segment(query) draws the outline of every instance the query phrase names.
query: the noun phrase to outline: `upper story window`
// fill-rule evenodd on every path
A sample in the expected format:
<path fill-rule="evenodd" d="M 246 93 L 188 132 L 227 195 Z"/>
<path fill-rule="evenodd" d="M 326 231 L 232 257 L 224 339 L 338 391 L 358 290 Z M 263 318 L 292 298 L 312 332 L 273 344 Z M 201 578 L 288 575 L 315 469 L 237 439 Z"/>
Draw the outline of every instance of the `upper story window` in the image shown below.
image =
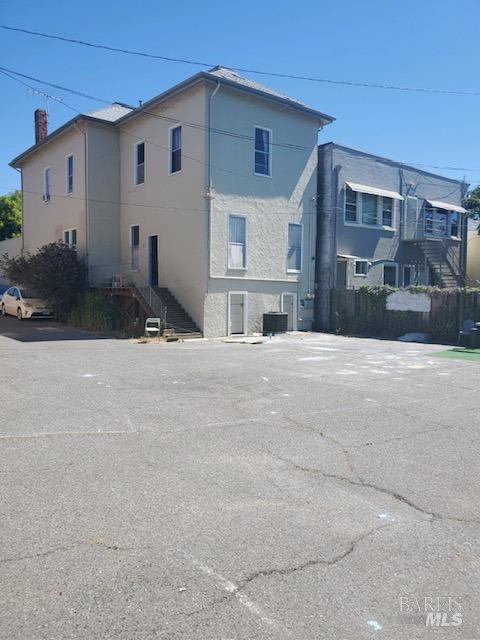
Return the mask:
<path fill-rule="evenodd" d="M 448 211 L 431 206 L 430 204 L 426 204 L 425 209 L 425 232 L 427 235 L 438 236 L 450 236 L 458 238 L 460 234 L 460 217 L 458 212 L 454 211 Z"/>
<path fill-rule="evenodd" d="M 73 193 L 74 168 L 74 159 L 73 155 L 66 156 L 66 190 L 67 194 Z"/>
<path fill-rule="evenodd" d="M 288 226 L 288 241 L 287 264 L 287 272 L 301 272 L 302 268 L 302 225 L 290 223 Z"/>
<path fill-rule="evenodd" d="M 259 127 L 256 126 L 254 132 L 254 141 L 255 145 L 254 154 L 254 171 L 255 175 L 264 176 L 271 176 L 271 141 L 272 133 L 270 129 Z"/>
<path fill-rule="evenodd" d="M 70 246 L 71 247 L 76 247 L 77 243 L 77 230 L 75 229 L 69 229 L 64 231 L 64 243 Z"/>
<path fill-rule="evenodd" d="M 176 173 L 181 171 L 182 167 L 182 126 L 177 126 L 170 129 L 170 174 Z"/>
<path fill-rule="evenodd" d="M 138 271 L 139 267 L 139 225 L 132 225 L 130 228 L 130 271 Z"/>
<path fill-rule="evenodd" d="M 134 180 L 136 185 L 140 185 L 144 183 L 145 175 L 145 144 L 143 141 L 135 143 L 134 148 Z"/>
<path fill-rule="evenodd" d="M 50 201 L 51 197 L 51 169 L 48 167 L 44 169 L 44 181 L 43 198 L 44 202 L 46 202 Z"/>
<path fill-rule="evenodd" d="M 247 260 L 246 249 L 246 219 L 244 216 L 236 215 L 229 215 L 229 227 L 228 231 L 229 235 L 228 240 L 228 269 L 246 269 Z"/>
<path fill-rule="evenodd" d="M 378 195 L 366 192 L 357 191 L 346 185 L 345 192 L 345 200 L 344 221 L 348 224 L 356 224 L 371 227 L 376 227 L 393 229 L 395 225 L 395 198 L 384 195 Z"/>

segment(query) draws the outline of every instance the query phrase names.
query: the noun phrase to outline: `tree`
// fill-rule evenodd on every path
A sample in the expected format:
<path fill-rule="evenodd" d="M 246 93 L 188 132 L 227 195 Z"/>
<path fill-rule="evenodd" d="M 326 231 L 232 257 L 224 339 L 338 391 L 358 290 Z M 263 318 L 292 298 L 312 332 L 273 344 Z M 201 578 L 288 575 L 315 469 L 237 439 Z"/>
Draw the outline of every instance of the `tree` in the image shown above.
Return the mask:
<path fill-rule="evenodd" d="M 9 281 L 34 291 L 38 296 L 55 304 L 57 314 L 61 319 L 75 303 L 79 294 L 86 289 L 86 266 L 83 260 L 79 259 L 76 249 L 62 242 L 56 242 L 42 246 L 36 253 L 11 258 L 6 254 L 0 258 L 0 266 Z"/>
<path fill-rule="evenodd" d="M 21 192 L 17 190 L 8 194 L 0 196 L 0 241 L 3 240 L 19 236 L 21 233 L 22 211 L 21 204 Z"/>
<path fill-rule="evenodd" d="M 467 194 L 464 205 L 468 212 L 469 217 L 476 219 L 480 219 L 480 185 Z"/>

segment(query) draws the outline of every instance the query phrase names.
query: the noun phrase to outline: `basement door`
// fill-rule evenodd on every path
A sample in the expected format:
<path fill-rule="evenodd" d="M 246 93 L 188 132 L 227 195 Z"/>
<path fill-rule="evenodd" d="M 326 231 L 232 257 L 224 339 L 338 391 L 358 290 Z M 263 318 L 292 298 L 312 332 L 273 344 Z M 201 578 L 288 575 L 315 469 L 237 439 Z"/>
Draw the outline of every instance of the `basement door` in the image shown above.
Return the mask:
<path fill-rule="evenodd" d="M 246 298 L 246 293 L 237 293 L 229 292 L 229 302 L 228 325 L 229 323 L 228 332 L 230 334 L 245 334 L 247 321 L 246 320 L 247 305 Z"/>
<path fill-rule="evenodd" d="M 158 235 L 151 235 L 147 237 L 148 243 L 148 262 L 147 266 L 148 280 L 148 284 L 152 286 L 158 286 Z"/>

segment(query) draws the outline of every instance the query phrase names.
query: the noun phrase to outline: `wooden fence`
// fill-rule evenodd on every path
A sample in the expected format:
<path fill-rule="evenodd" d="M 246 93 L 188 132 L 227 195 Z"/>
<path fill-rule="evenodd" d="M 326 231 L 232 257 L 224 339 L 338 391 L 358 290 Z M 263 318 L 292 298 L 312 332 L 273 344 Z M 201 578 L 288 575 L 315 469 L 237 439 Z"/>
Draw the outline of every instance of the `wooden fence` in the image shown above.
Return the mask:
<path fill-rule="evenodd" d="M 331 327 L 335 333 L 395 339 L 408 332 L 425 332 L 431 335 L 433 340 L 438 342 L 457 343 L 458 333 L 465 318 L 480 322 L 480 290 L 462 289 L 430 289 L 421 293 L 430 297 L 432 309 L 428 312 L 387 310 L 387 296 L 393 291 L 382 287 L 364 287 L 358 290 L 348 289 L 337 289 L 331 291 Z"/>

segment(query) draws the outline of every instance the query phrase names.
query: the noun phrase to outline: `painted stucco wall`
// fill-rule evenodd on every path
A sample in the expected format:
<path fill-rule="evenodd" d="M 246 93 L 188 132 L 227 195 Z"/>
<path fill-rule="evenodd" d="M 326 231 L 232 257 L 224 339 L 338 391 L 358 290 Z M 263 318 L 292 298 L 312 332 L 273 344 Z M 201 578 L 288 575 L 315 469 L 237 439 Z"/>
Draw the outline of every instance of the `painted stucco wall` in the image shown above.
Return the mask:
<path fill-rule="evenodd" d="M 420 204 L 426 199 L 442 201 L 461 206 L 462 196 L 462 183 L 422 171 L 400 166 L 390 161 L 332 144 L 327 144 L 319 147 L 319 156 L 330 156 L 332 171 L 331 178 L 333 183 L 331 207 L 336 211 L 336 253 L 370 260 L 371 264 L 367 276 L 355 276 L 353 261 L 347 260 L 347 286 L 356 288 L 368 284 L 383 284 L 383 263 L 388 262 L 397 262 L 399 277 L 398 284 L 402 285 L 402 266 L 407 265 L 416 265 L 420 285 L 427 282 L 427 275 L 425 269 L 425 256 L 419 247 L 413 243 L 401 241 L 404 216 L 404 202 L 395 200 L 395 221 L 392 229 L 378 228 L 366 228 L 359 225 L 345 223 L 344 218 L 345 196 L 345 182 L 351 182 L 376 187 L 419 198 Z M 452 251 L 456 252 L 457 261 L 460 243 L 452 243 Z"/>
<path fill-rule="evenodd" d="M 87 128 L 88 185 L 88 222 L 87 226 L 88 240 L 88 261 L 90 282 L 98 284 L 120 271 L 120 162 L 119 131 L 112 127 L 107 127 L 88 121 Z"/>
<path fill-rule="evenodd" d="M 467 276 L 471 284 L 476 286 L 480 286 L 480 236 L 476 230 L 469 232 L 468 236 L 467 253 Z"/>
<path fill-rule="evenodd" d="M 64 229 L 77 228 L 77 245 L 80 253 L 85 253 L 86 245 L 85 177 L 84 168 L 84 138 L 81 132 L 72 127 L 40 149 L 22 163 L 23 189 L 23 235 L 25 252 L 34 252 L 43 245 L 62 239 Z M 67 194 L 66 179 L 66 155 L 74 155 L 74 181 L 72 194 Z M 42 198 L 44 191 L 44 171 L 45 167 L 50 167 L 50 182 L 51 198 L 49 202 L 43 202 Z M 80 123 L 80 127 L 85 127 L 85 123 Z"/>
<path fill-rule="evenodd" d="M 248 291 L 248 332 L 260 331 L 263 311 L 280 311 L 280 292 L 293 292 L 298 294 L 299 307 L 298 328 L 311 328 L 313 317 L 313 304 L 308 294 L 313 294 L 316 221 L 317 158 L 316 147 L 319 124 L 317 119 L 222 86 L 213 98 L 212 111 L 213 129 L 234 132 L 235 136 L 215 132 L 211 134 L 212 145 L 212 192 L 210 272 L 205 330 L 206 335 L 224 335 L 227 329 L 228 291 Z M 247 252 L 247 268 L 243 270 L 228 269 L 228 217 L 236 213 L 246 216 Z M 254 125 L 272 129 L 271 177 L 254 176 Z M 301 274 L 287 273 L 288 222 L 303 224 L 303 264 Z M 298 148 L 287 148 L 281 145 L 293 145 Z"/>
<path fill-rule="evenodd" d="M 147 281 L 147 236 L 158 234 L 159 286 L 168 287 L 203 331 L 203 315 L 206 284 L 207 229 L 206 206 L 204 197 L 206 120 L 205 109 L 205 91 L 202 84 L 196 86 L 148 110 L 155 115 L 142 115 L 120 125 L 120 174 L 121 178 L 120 197 L 121 269 L 127 277 L 140 283 Z M 182 171 L 169 176 L 169 129 L 179 121 L 191 123 L 200 127 L 182 125 Z M 141 140 L 145 140 L 145 181 L 143 185 L 134 185 L 134 145 Z M 130 225 L 140 225 L 140 268 L 138 273 L 130 271 Z"/>
<path fill-rule="evenodd" d="M 11 238 L 6 240 L 0 241 L 0 257 L 6 255 L 11 258 L 21 255 L 22 245 L 22 237 L 17 237 L 15 238 Z M 6 277 L 0 269 L 0 283 L 7 283 Z"/>

